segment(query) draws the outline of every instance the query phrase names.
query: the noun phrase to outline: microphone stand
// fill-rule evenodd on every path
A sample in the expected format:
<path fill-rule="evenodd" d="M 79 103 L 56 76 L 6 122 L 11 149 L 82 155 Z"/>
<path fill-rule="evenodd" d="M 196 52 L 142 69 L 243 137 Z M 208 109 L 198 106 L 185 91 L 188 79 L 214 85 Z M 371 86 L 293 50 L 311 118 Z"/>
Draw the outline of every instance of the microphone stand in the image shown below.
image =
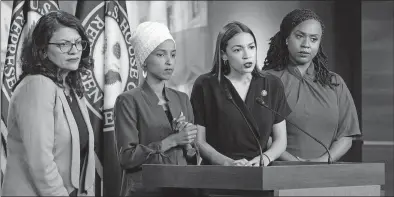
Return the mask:
<path fill-rule="evenodd" d="M 263 157 L 263 153 L 261 145 L 255 133 L 254 132 L 252 127 L 249 122 L 245 116 L 242 112 L 242 111 L 235 102 L 232 97 L 231 94 L 228 89 L 226 85 L 225 88 L 225 92 L 228 99 L 235 105 L 237 109 L 241 114 L 243 118 L 246 122 L 248 126 L 250 131 L 252 132 L 253 136 L 256 141 L 258 145 L 260 154 L 260 158 L 259 163 L 262 168 L 264 166 Z"/>

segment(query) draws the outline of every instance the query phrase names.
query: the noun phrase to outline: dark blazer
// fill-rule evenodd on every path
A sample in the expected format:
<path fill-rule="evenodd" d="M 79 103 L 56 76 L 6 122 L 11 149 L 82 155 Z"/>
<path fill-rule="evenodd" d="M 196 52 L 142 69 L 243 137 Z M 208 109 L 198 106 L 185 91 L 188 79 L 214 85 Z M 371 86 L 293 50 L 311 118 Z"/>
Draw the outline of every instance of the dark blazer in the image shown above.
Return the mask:
<path fill-rule="evenodd" d="M 123 192 L 127 193 L 135 186 L 136 188 L 141 187 L 141 176 L 140 169 L 142 164 L 164 164 L 187 165 L 186 157 L 184 155 L 183 147 L 175 147 L 165 152 L 161 151 L 161 141 L 170 135 L 174 133 L 171 125 L 162 106 L 158 105 L 159 99 L 146 81 L 141 86 L 120 94 L 117 99 L 114 107 L 115 121 L 115 130 L 117 142 L 117 147 L 119 151 L 120 164 L 125 173 L 123 181 Z M 193 123 L 194 119 L 193 112 L 188 96 L 184 93 L 165 87 L 164 90 L 171 114 L 175 119 L 182 112 L 186 118 L 186 121 Z M 121 195 L 129 195 L 124 193 Z"/>
<path fill-rule="evenodd" d="M 2 195 L 7 196 L 67 196 L 76 189 L 80 188 L 80 174 L 85 173 L 85 187 L 88 191 L 87 196 L 94 196 L 95 167 L 94 152 L 94 137 L 86 105 L 83 99 L 76 97 L 89 133 L 88 157 L 84 161 L 80 161 L 80 152 L 79 133 L 77 125 L 62 88 L 58 86 L 50 79 L 42 75 L 34 75 L 25 77 L 15 90 L 10 101 L 8 116 L 8 155 Z M 82 172 L 80 172 L 80 162 L 84 162 Z"/>

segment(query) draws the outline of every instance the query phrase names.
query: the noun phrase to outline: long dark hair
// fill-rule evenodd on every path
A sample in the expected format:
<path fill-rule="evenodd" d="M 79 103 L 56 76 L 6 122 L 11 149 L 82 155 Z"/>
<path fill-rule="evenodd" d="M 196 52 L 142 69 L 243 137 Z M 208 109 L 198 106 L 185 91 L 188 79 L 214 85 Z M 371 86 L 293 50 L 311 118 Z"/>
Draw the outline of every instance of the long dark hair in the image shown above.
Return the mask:
<path fill-rule="evenodd" d="M 89 43 L 88 38 L 80 21 L 74 16 L 64 11 L 59 10 L 48 13 L 40 18 L 34 28 L 33 32 L 26 37 L 22 51 L 21 60 L 22 73 L 18 81 L 13 88 L 13 91 L 26 75 L 34 75 L 41 74 L 53 80 L 58 86 L 63 87 L 63 80 L 61 76 L 61 69 L 51 61 L 45 55 L 49 42 L 55 31 L 62 27 L 68 27 L 76 30 L 80 34 L 81 38 Z M 69 72 L 65 79 L 67 84 L 74 90 L 79 97 L 82 98 L 84 93 L 84 89 L 82 82 L 81 74 L 87 74 L 87 70 L 93 68 L 93 60 L 90 54 L 90 44 L 82 51 L 81 60 L 77 70 Z"/>
<path fill-rule="evenodd" d="M 246 33 L 250 33 L 252 36 L 255 43 L 256 49 L 257 51 L 257 44 L 255 36 L 251 29 L 242 23 L 237 21 L 233 21 L 225 25 L 219 33 L 217 37 L 216 45 L 215 50 L 213 61 L 213 67 L 210 73 L 215 74 L 218 76 L 218 77 L 220 81 L 221 74 L 227 75 L 230 73 L 230 69 L 229 65 L 224 63 L 224 61 L 221 57 L 221 51 L 226 49 L 229 40 L 239 33 L 245 32 Z M 252 72 L 252 74 L 259 74 L 259 72 L 257 64 Z"/>
<path fill-rule="evenodd" d="M 312 11 L 308 9 L 296 9 L 289 13 L 284 17 L 280 26 L 280 31 L 270 38 L 269 48 L 265 59 L 264 64 L 263 70 L 267 70 L 272 69 L 278 71 L 285 69 L 289 63 L 289 53 L 288 48 L 286 44 L 286 40 L 289 36 L 292 30 L 298 25 L 304 21 L 311 19 L 313 19 L 317 21 L 321 24 L 323 32 L 325 27 L 324 24 L 318 15 Z M 312 59 L 316 73 L 314 81 L 320 83 L 323 87 L 327 85 L 331 88 L 339 85 L 332 82 L 333 73 L 329 71 L 328 66 L 328 59 L 326 55 L 323 51 L 322 43 L 320 44 L 317 55 Z"/>

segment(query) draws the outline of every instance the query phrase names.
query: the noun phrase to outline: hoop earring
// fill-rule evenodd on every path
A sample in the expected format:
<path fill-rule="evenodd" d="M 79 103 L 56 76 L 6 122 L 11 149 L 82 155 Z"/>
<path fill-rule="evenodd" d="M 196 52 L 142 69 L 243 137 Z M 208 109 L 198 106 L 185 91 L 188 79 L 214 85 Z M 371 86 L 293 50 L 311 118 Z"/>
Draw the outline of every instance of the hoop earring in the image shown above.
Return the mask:
<path fill-rule="evenodd" d="M 48 57 L 46 52 L 42 50 L 43 51 L 33 51 L 33 55 L 37 55 L 42 61 L 47 59 L 47 57 Z"/>
<path fill-rule="evenodd" d="M 227 66 L 228 66 L 228 60 L 224 60 L 224 65 Z"/>

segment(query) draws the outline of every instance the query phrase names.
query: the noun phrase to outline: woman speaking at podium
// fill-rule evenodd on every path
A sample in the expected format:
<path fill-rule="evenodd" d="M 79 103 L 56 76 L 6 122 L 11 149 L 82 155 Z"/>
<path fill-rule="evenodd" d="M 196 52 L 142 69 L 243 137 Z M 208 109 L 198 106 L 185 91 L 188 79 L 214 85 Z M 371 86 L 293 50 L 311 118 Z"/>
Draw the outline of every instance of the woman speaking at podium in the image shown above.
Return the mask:
<path fill-rule="evenodd" d="M 271 38 L 270 46 L 265 60 L 263 69 L 272 74 L 279 77 L 285 86 L 286 98 L 293 112 L 288 116 L 287 120 L 293 123 L 319 140 L 329 148 L 331 155 L 331 161 L 335 161 L 339 159 L 348 151 L 352 144 L 352 136 L 360 134 L 356 109 L 351 95 L 344 81 L 339 75 L 328 70 L 327 56 L 324 54 L 321 42 L 324 30 L 324 25 L 318 15 L 312 11 L 307 9 L 296 9 L 286 15 L 282 21 L 279 32 Z M 323 147 L 311 138 L 292 125 L 288 124 L 288 144 L 287 151 L 283 153 L 280 159 L 287 160 L 306 160 L 320 162 L 327 162 L 330 156 Z"/>
<path fill-rule="evenodd" d="M 165 83 L 172 75 L 175 65 L 176 47 L 175 42 L 168 29 L 165 25 L 157 22 L 144 22 L 138 26 L 132 40 L 136 57 L 137 65 L 143 69 L 145 79 L 142 85 L 119 95 L 116 101 L 114 110 L 115 116 L 115 129 L 120 163 L 124 172 L 122 180 L 122 185 L 121 196 L 193 196 L 192 191 L 185 189 L 167 189 L 149 188 L 149 185 L 142 186 L 141 181 L 141 164 L 163 164 L 186 165 L 190 162 L 196 161 L 196 155 L 194 149 L 190 144 L 196 138 L 197 132 L 197 128 L 193 123 L 194 119 L 191 105 L 188 96 L 184 93 L 166 87 Z"/>
<path fill-rule="evenodd" d="M 204 163 L 208 164 L 217 165 L 256 166 L 262 165 L 266 166 L 280 156 L 286 147 L 286 125 L 285 120 L 257 102 L 258 99 L 285 117 L 291 112 L 286 100 L 283 85 L 278 77 L 261 73 L 256 65 L 257 42 L 253 33 L 246 25 L 239 22 L 231 22 L 224 26 L 218 35 L 216 45 L 212 70 L 208 73 L 199 76 L 196 80 L 191 93 L 191 101 L 198 130 L 198 144 Z M 273 142 L 271 147 L 267 150 L 267 143 L 269 136 L 273 136 Z"/>

